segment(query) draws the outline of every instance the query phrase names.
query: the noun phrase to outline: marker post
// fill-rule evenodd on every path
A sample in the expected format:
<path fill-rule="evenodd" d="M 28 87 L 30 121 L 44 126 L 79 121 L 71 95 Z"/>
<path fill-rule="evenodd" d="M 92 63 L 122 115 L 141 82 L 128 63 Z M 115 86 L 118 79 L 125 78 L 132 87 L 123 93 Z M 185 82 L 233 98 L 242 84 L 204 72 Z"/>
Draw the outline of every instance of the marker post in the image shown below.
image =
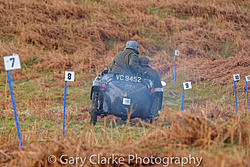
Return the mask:
<path fill-rule="evenodd" d="M 14 82 L 14 70 L 12 70 L 12 82 Z"/>
<path fill-rule="evenodd" d="M 10 93 L 13 107 L 14 114 L 17 131 L 17 133 L 19 140 L 19 144 L 22 149 L 23 146 L 22 137 L 21 135 L 20 128 L 18 120 L 18 118 L 16 110 L 16 104 L 13 93 L 13 89 L 11 81 L 11 78 L 9 72 L 10 71 L 12 70 L 13 71 L 16 69 L 21 69 L 20 58 L 19 60 L 19 55 L 15 54 L 14 54 L 10 56 L 5 56 L 4 59 L 5 71 L 6 69 L 8 81 Z"/>
<path fill-rule="evenodd" d="M 238 74 L 236 74 L 234 75 L 233 76 L 234 88 L 235 100 L 237 115 L 238 117 L 239 114 L 238 109 L 237 96 L 236 85 L 236 81 L 237 83 L 240 79 L 240 75 Z"/>
<path fill-rule="evenodd" d="M 181 108 L 181 117 L 180 122 L 182 122 L 183 118 L 184 103 L 185 91 L 187 89 L 192 89 L 192 87 L 191 82 L 184 82 L 183 85 L 182 101 Z"/>
<path fill-rule="evenodd" d="M 67 81 L 75 82 L 74 81 L 74 72 L 66 71 L 65 72 L 65 81 L 64 96 L 64 105 L 63 120 L 63 136 L 65 136 L 65 126 L 66 112 L 66 102 L 67 88 Z"/>
<path fill-rule="evenodd" d="M 174 84 L 176 84 L 176 66 L 177 56 L 179 56 L 179 50 L 175 50 L 175 58 L 174 62 L 175 60 L 174 69 Z"/>
<path fill-rule="evenodd" d="M 181 117 L 180 122 L 182 122 L 183 116 L 184 102 L 184 98 L 185 94 L 184 96 L 185 93 L 184 88 L 183 86 L 182 98 L 181 111 Z"/>
<path fill-rule="evenodd" d="M 246 90 L 247 98 L 248 110 L 250 109 L 249 105 L 249 101 L 248 90 L 248 81 L 250 81 L 250 75 L 246 76 Z"/>

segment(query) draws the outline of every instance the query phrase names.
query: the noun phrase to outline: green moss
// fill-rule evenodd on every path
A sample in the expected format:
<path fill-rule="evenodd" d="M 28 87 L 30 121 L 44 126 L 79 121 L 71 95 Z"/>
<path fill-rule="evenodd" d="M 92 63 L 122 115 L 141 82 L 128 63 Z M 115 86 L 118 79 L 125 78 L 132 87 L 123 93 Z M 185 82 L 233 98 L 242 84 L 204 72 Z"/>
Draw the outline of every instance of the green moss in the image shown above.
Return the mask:
<path fill-rule="evenodd" d="M 29 59 L 22 61 L 22 67 L 28 68 L 38 63 L 38 61 L 36 57 L 30 57 Z"/>
<path fill-rule="evenodd" d="M 13 41 L 14 41 L 14 37 L 11 35 L 2 35 L 4 36 L 0 36 L 0 41 L 4 43 L 8 43 L 7 44 Z"/>
<path fill-rule="evenodd" d="M 213 85 L 209 83 L 202 83 L 198 82 L 200 83 L 192 83 L 192 89 L 188 90 L 185 91 L 184 108 L 185 109 L 189 108 L 189 106 L 194 104 L 198 106 L 206 105 L 207 103 L 211 104 L 212 103 L 216 105 L 232 104 L 233 106 L 234 102 L 234 98 L 230 93 L 229 87 L 225 86 L 217 85 Z M 175 86 L 173 82 L 173 81 L 167 83 L 167 85 L 165 89 L 163 105 L 167 107 L 169 107 L 175 110 L 180 110 L 182 97 L 182 83 L 187 80 L 187 77 L 182 76 L 177 74 L 177 82 Z"/>
<path fill-rule="evenodd" d="M 207 51 L 207 53 L 211 55 L 215 55 L 219 57 L 221 57 L 225 59 L 230 57 L 234 57 L 235 56 L 235 52 L 238 48 L 236 44 L 233 41 L 229 40 L 230 41 L 225 41 L 221 42 L 218 44 L 218 48 L 215 49 L 217 50 L 212 50 L 205 48 L 205 51 Z"/>
<path fill-rule="evenodd" d="M 6 34 L 7 35 L 0 35 L 0 42 L 2 42 L 8 44 L 13 44 L 15 47 L 20 49 L 21 48 L 23 47 L 18 43 L 17 39 L 14 38 L 14 36 Z"/>
<path fill-rule="evenodd" d="M 112 10 L 116 11 L 119 6 L 119 4 L 117 2 L 105 1 L 104 4 L 109 10 L 114 11 Z"/>
<path fill-rule="evenodd" d="M 162 8 L 147 8 L 148 13 L 152 15 L 156 15 L 160 17 L 161 18 L 166 18 L 170 16 L 171 16 L 175 17 L 179 19 L 186 20 L 188 19 L 188 16 L 184 15 L 185 14 L 175 12 L 170 9 Z"/>

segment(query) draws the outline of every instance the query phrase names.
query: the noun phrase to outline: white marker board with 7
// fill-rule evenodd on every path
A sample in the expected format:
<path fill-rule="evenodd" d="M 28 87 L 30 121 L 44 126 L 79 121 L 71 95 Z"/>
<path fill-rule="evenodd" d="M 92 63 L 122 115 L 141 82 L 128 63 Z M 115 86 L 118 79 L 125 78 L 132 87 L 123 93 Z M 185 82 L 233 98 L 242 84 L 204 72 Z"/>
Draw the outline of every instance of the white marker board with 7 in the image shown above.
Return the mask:
<path fill-rule="evenodd" d="M 21 69 L 21 65 L 20 61 L 19 56 L 18 54 L 14 54 L 10 56 L 5 56 L 4 59 L 4 63 L 5 69 L 6 71 L 13 70 Z"/>

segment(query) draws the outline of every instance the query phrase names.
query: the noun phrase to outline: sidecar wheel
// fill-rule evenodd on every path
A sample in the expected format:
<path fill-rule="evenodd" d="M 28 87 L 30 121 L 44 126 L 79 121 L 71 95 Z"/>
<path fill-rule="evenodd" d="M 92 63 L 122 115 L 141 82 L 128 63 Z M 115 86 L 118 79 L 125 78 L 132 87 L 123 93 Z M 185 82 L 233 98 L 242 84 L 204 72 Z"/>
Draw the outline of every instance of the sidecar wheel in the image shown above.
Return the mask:
<path fill-rule="evenodd" d="M 90 113 L 91 117 L 90 121 L 90 125 L 91 125 L 95 126 L 97 121 L 97 113 L 93 110 L 91 110 Z"/>

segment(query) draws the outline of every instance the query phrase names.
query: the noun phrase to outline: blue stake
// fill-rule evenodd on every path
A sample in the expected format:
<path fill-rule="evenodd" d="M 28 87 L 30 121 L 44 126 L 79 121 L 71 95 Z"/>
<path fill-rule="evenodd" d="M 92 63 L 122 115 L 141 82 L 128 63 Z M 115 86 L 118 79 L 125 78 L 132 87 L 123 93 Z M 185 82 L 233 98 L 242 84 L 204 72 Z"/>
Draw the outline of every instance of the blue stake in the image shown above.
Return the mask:
<path fill-rule="evenodd" d="M 65 85 L 64 98 L 64 107 L 63 120 L 63 137 L 65 134 L 65 114 L 66 110 L 65 112 L 66 108 L 66 102 L 67 88 L 67 81 L 65 81 Z"/>
<path fill-rule="evenodd" d="M 174 72 L 174 84 L 176 84 L 176 53 L 175 55 L 175 59 Z"/>
<path fill-rule="evenodd" d="M 183 118 L 183 114 L 184 104 L 184 91 L 185 93 L 184 88 L 183 86 L 182 100 L 181 111 L 181 117 L 180 121 L 182 122 Z"/>
<path fill-rule="evenodd" d="M 12 82 L 14 82 L 14 70 L 12 70 Z"/>
<path fill-rule="evenodd" d="M 249 102 L 248 89 L 248 84 L 246 80 L 246 87 L 247 99 L 248 109 L 249 111 Z"/>
<path fill-rule="evenodd" d="M 14 112 L 15 119 L 17 131 L 18 136 L 21 149 L 23 145 L 22 138 L 20 131 L 20 128 L 17 115 L 16 108 L 16 103 L 14 98 L 12 85 L 11 83 L 11 79 L 9 73 L 9 71 L 7 71 L 7 75 L 9 87 L 11 96 L 12 103 Z"/>
<path fill-rule="evenodd" d="M 235 100 L 237 113 L 237 117 L 239 115 L 238 111 L 237 98 L 236 85 L 235 80 L 234 82 L 234 88 Z"/>

